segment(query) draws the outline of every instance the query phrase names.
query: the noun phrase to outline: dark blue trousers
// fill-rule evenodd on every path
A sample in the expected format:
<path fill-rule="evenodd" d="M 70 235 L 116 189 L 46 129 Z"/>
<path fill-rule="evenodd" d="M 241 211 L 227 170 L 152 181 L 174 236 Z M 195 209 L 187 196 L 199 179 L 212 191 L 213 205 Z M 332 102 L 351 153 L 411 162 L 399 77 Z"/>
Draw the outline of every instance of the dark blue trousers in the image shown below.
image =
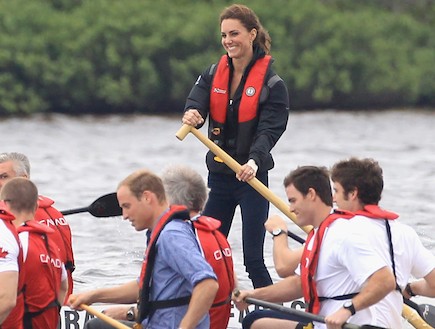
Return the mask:
<path fill-rule="evenodd" d="M 242 241 L 245 268 L 255 288 L 266 286 L 272 283 L 270 275 L 264 263 L 264 258 L 263 254 L 265 234 L 264 224 L 268 217 L 269 209 L 269 202 L 247 183 L 238 181 L 235 175 L 209 173 L 208 180 L 208 186 L 210 189 L 209 197 L 203 212 L 204 215 L 213 217 L 221 221 L 222 225 L 220 231 L 226 236 L 228 236 L 233 220 L 235 212 L 237 206 L 240 206 L 242 218 Z M 257 178 L 266 186 L 268 186 L 268 175 L 266 171 L 262 173 L 257 173 Z"/>

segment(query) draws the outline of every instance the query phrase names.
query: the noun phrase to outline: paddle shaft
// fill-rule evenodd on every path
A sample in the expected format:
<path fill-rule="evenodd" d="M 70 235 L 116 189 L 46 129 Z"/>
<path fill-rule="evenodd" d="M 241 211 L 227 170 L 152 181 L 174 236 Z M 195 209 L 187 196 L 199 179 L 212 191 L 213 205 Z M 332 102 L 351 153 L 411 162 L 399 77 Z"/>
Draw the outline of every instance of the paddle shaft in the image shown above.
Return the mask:
<path fill-rule="evenodd" d="M 89 207 L 81 207 L 83 208 L 78 208 L 66 210 L 60 211 L 64 216 L 67 215 L 75 214 L 80 213 L 87 212 L 89 211 Z"/>
<path fill-rule="evenodd" d="M 435 326 L 435 307 L 431 305 L 427 304 L 418 304 L 413 301 L 404 298 L 404 303 L 415 310 L 416 310 L 420 317 L 422 317 L 431 327 Z"/>
<path fill-rule="evenodd" d="M 294 309 L 277 304 L 264 301 L 253 298 L 248 297 L 244 299 L 246 303 L 252 304 L 273 310 L 284 313 L 289 314 L 298 318 L 304 319 L 307 323 L 310 322 L 316 322 L 325 323 L 325 318 L 322 316 Z M 386 329 L 381 327 L 370 325 L 357 325 L 349 323 L 345 323 L 342 328 L 347 329 Z"/>
<path fill-rule="evenodd" d="M 89 306 L 85 304 L 81 304 L 80 307 L 85 310 L 89 313 L 97 317 L 108 324 L 118 329 L 131 329 L 131 328 L 116 320 L 104 314 Z"/>
<path fill-rule="evenodd" d="M 287 235 L 296 241 L 302 244 L 306 243 L 305 242 L 305 240 L 294 233 L 289 231 L 287 231 Z"/>
<path fill-rule="evenodd" d="M 413 309 L 409 306 L 405 304 L 403 306 L 402 313 L 402 317 L 406 319 L 410 324 L 416 328 L 421 329 L 434 329 L 431 325 L 426 322 L 425 321 L 418 313 L 417 311 Z"/>
<path fill-rule="evenodd" d="M 217 145 L 195 128 L 191 126 L 187 125 L 183 125 L 176 135 L 179 140 L 183 140 L 186 135 L 190 132 L 202 142 L 213 153 L 217 156 L 231 169 L 236 173 L 240 172 L 241 165 L 228 154 Z M 290 211 L 288 206 L 283 200 L 278 197 L 268 188 L 260 181 L 255 177 L 246 182 L 250 185 L 265 198 L 274 205 L 290 219 L 296 223 L 296 216 Z M 300 228 L 307 233 L 313 228 L 311 226 L 305 226 Z"/>

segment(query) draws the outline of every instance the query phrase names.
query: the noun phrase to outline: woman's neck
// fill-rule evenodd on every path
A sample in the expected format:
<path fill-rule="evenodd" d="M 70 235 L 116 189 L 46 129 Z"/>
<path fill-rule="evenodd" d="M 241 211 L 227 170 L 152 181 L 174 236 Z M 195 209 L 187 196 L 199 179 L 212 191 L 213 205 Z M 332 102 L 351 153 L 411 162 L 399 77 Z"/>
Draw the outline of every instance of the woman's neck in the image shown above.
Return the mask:
<path fill-rule="evenodd" d="M 246 68 L 249 64 L 251 61 L 253 57 L 253 52 L 248 56 L 247 56 L 240 58 L 234 58 L 232 61 L 233 67 L 235 72 L 238 73 L 243 74 Z"/>

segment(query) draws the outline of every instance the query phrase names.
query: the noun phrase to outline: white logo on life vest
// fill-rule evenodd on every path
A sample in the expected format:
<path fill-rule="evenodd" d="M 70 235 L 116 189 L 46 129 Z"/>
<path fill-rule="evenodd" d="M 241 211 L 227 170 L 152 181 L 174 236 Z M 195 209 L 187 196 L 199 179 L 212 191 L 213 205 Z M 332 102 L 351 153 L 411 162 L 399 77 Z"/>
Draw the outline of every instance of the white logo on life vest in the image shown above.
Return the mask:
<path fill-rule="evenodd" d="M 309 259 L 307 256 L 305 259 L 305 267 L 308 268 L 309 264 Z"/>
<path fill-rule="evenodd" d="M 226 248 L 222 250 L 217 250 L 214 252 L 214 256 L 215 260 L 219 260 L 223 258 L 223 256 L 227 257 L 231 257 L 232 253 L 230 248 Z"/>
<path fill-rule="evenodd" d="M 255 95 L 256 91 L 254 87 L 248 87 L 245 92 L 247 96 L 249 96 L 250 97 Z"/>
<path fill-rule="evenodd" d="M 54 219 L 50 218 L 44 219 L 39 221 L 39 223 L 44 224 L 45 224 L 50 227 L 51 226 L 64 226 L 68 225 L 68 224 L 65 218 L 63 217 Z"/>
<path fill-rule="evenodd" d="M 213 92 L 221 94 L 226 94 L 227 91 L 222 89 L 218 88 L 215 87 L 213 90 Z"/>
<path fill-rule="evenodd" d="M 41 263 L 47 263 L 45 264 L 51 263 L 54 267 L 59 268 L 61 268 L 62 263 L 61 260 L 57 259 L 54 259 L 50 258 L 50 256 L 44 254 L 40 254 L 40 259 Z"/>

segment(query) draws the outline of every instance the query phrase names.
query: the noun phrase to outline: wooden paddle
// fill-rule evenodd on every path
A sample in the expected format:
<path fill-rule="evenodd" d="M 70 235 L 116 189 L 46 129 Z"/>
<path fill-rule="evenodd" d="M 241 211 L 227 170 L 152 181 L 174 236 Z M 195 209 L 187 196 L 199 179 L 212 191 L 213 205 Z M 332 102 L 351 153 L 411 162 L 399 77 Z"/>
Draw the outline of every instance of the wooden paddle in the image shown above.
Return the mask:
<path fill-rule="evenodd" d="M 89 306 L 85 304 L 81 304 L 80 307 L 81 308 L 85 310 L 89 313 L 95 316 L 115 328 L 120 329 L 131 329 L 130 327 L 104 314 Z"/>
<path fill-rule="evenodd" d="M 291 315 L 299 319 L 304 319 L 298 322 L 303 322 L 307 323 L 315 321 L 316 322 L 325 323 L 325 318 L 322 316 L 302 311 L 287 307 L 277 304 L 253 298 L 247 297 L 244 302 L 251 304 L 259 306 L 273 310 Z M 349 323 L 345 323 L 342 327 L 344 329 L 387 329 L 382 327 L 371 325 L 357 325 Z"/>
<path fill-rule="evenodd" d="M 435 307 L 431 305 L 427 304 L 418 304 L 415 302 L 408 299 L 404 299 L 404 303 L 415 310 L 417 314 L 427 322 L 427 324 L 431 326 L 431 327 L 427 326 L 426 328 L 430 328 L 435 327 Z M 404 314 L 404 318 L 406 318 L 405 316 Z"/>
<path fill-rule="evenodd" d="M 241 165 L 228 154 L 218 146 L 200 132 L 195 128 L 191 126 L 184 124 L 176 134 L 177 138 L 182 141 L 187 135 L 190 131 L 194 135 L 217 156 L 230 168 L 236 173 L 240 172 Z M 283 200 L 278 197 L 260 181 L 255 177 L 246 182 L 250 185 L 265 198 L 274 205 L 290 219 L 296 223 L 296 217 L 294 213 L 290 212 L 289 207 Z M 307 233 L 313 228 L 310 226 L 300 227 Z"/>
<path fill-rule="evenodd" d="M 217 145 L 195 128 L 189 125 L 185 124 L 176 132 L 176 137 L 182 142 L 189 132 L 199 139 L 207 148 L 217 156 L 230 168 L 236 173 L 240 171 L 241 165 Z M 297 224 L 295 215 L 290 211 L 288 206 L 283 200 L 279 198 L 269 189 L 256 178 L 254 178 L 247 182 L 264 197 L 273 204 L 289 218 Z M 416 328 L 421 329 L 432 328 L 421 318 L 417 312 L 404 303 L 403 307 L 402 316 L 411 324 Z M 307 233 L 313 228 L 310 226 L 305 226 L 301 228 Z"/>
<path fill-rule="evenodd" d="M 116 193 L 110 193 L 105 195 L 104 195 L 95 200 L 92 204 L 86 207 L 60 211 L 64 215 L 68 215 L 80 213 L 84 212 L 88 212 L 96 217 L 107 217 L 118 216 L 122 215 L 122 210 L 119 205 L 117 198 Z"/>

